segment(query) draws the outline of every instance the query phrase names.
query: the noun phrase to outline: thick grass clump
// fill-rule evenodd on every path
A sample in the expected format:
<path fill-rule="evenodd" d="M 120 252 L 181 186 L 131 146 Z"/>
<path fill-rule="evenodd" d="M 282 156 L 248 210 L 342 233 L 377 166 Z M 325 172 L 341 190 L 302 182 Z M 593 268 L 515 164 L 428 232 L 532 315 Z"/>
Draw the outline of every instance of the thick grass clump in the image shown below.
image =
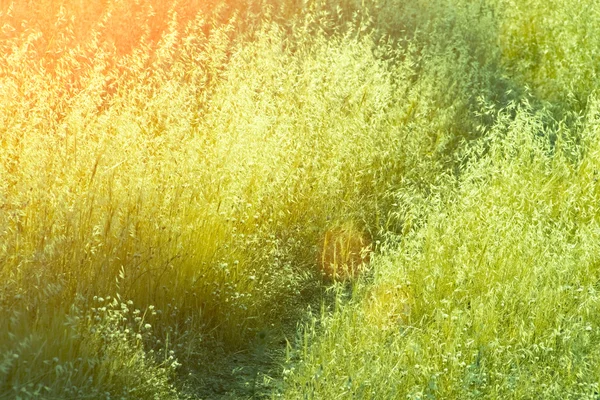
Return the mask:
<path fill-rule="evenodd" d="M 532 88 L 541 99 L 555 103 L 559 110 L 566 109 L 585 110 L 589 95 L 594 91 L 599 72 L 593 49 L 598 47 L 600 25 L 597 6 L 594 2 L 584 1 L 574 3 L 560 0 L 545 2 L 534 0 L 528 1 L 498 1 L 499 42 L 506 65 L 512 70 L 516 79 Z"/>
<path fill-rule="evenodd" d="M 445 398 L 594 398 L 598 392 L 599 335 L 600 331 L 598 284 L 600 278 L 596 248 L 599 230 L 596 202 L 598 187 L 596 183 L 598 128 L 596 100 L 593 104 L 581 134 L 585 138 L 579 146 L 568 139 L 574 134 L 563 130 L 556 132 L 558 140 L 552 145 L 544 121 L 548 117 L 522 106 L 515 106 L 500 114 L 497 123 L 474 149 L 481 156 L 466 165 L 458 181 L 432 198 L 424 225 L 402 238 L 397 248 L 375 260 L 373 282 L 360 284 L 354 299 L 334 313 L 321 315 L 322 328 L 315 330 L 308 327 L 304 335 L 315 343 L 299 352 L 302 362 L 289 369 L 287 398 Z"/>

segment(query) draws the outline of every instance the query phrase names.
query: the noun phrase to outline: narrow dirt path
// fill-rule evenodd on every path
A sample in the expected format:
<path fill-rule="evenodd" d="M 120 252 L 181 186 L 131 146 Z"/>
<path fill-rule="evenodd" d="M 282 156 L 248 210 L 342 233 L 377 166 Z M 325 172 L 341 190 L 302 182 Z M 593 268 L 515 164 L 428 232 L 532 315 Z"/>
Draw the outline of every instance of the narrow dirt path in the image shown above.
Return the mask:
<path fill-rule="evenodd" d="M 194 395 L 196 398 L 210 400 L 266 399 L 271 397 L 272 392 L 280 385 L 282 366 L 285 360 L 286 341 L 273 343 L 273 338 L 268 338 L 266 334 L 259 334 L 254 343 L 246 350 L 228 354 L 218 351 L 215 358 L 211 361 L 212 365 L 206 365 L 199 371 L 203 376 L 199 377 Z"/>
<path fill-rule="evenodd" d="M 200 357 L 196 365 L 185 365 L 185 370 L 181 379 L 184 383 L 183 393 L 192 399 L 213 400 L 248 400 L 271 399 L 273 394 L 282 390 L 282 376 L 283 368 L 286 363 L 286 353 L 289 346 L 295 346 L 298 327 L 304 323 L 309 310 L 320 309 L 322 302 L 328 303 L 327 296 L 323 291 L 321 296 L 316 297 L 309 303 L 299 304 L 297 309 L 291 311 L 288 319 L 281 325 L 270 330 L 260 331 L 244 350 L 234 351 L 228 351 L 218 342 L 205 343 L 205 356 Z"/>
<path fill-rule="evenodd" d="M 195 400 L 255 400 L 270 399 L 279 392 L 283 391 L 283 369 L 287 362 L 286 358 L 288 347 L 296 348 L 299 344 L 297 339 L 298 327 L 308 322 L 316 310 L 320 310 L 323 303 L 328 308 L 333 307 L 335 300 L 336 294 L 321 287 L 318 294 L 309 301 L 299 304 L 296 309 L 292 310 L 282 325 L 258 333 L 254 339 L 249 343 L 246 349 L 234 352 L 225 350 L 222 345 L 215 341 L 212 345 L 207 343 L 207 353 L 197 365 L 186 366 L 186 376 L 182 377 L 185 382 L 184 394 Z"/>

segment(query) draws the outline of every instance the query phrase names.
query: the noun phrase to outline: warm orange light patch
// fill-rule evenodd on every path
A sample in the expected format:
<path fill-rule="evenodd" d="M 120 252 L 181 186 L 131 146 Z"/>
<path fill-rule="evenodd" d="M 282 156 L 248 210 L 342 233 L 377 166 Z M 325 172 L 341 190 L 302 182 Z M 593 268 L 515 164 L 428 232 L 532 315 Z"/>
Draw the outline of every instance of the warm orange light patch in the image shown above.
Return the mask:
<path fill-rule="evenodd" d="M 370 260 L 371 246 L 371 242 L 368 237 L 351 223 L 347 223 L 331 228 L 325 233 L 319 254 L 319 266 L 324 276 L 328 279 L 340 281 L 345 281 L 354 279 L 365 269 Z"/>

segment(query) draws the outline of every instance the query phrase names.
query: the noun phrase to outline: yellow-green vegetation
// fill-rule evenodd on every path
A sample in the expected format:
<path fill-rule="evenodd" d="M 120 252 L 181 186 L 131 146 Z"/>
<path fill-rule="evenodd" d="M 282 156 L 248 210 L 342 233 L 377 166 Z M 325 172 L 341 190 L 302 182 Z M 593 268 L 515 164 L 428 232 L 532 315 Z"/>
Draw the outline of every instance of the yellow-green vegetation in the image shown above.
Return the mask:
<path fill-rule="evenodd" d="M 4 2 L 0 10 L 0 399 L 90 399 L 249 398 L 329 399 L 598 398 L 600 391 L 600 273 L 596 245 L 599 239 L 600 102 L 595 91 L 600 7 L 593 2 L 518 0 L 401 0 L 209 1 L 49 0 L 37 2 Z M 326 271 L 330 267 L 348 272 L 342 279 Z"/>
<path fill-rule="evenodd" d="M 399 244 L 373 260 L 373 278 L 360 284 L 352 301 L 334 313 L 320 316 L 320 329 L 310 324 L 303 334 L 315 342 L 300 354 L 302 362 L 288 368 L 288 398 L 300 398 L 307 392 L 309 398 L 498 398 L 597 398 L 599 387 L 600 327 L 599 310 L 600 306 L 597 244 L 600 237 L 597 202 L 599 186 L 597 182 L 599 132 L 598 101 L 592 100 L 576 146 L 571 137 L 574 132 L 565 128 L 558 130 L 556 143 L 551 146 L 544 123 L 546 118 L 525 106 L 512 106 L 502 112 L 499 120 L 472 149 L 479 157 L 465 165 L 460 177 L 452 177 L 431 197 L 423 224 L 400 239 Z"/>

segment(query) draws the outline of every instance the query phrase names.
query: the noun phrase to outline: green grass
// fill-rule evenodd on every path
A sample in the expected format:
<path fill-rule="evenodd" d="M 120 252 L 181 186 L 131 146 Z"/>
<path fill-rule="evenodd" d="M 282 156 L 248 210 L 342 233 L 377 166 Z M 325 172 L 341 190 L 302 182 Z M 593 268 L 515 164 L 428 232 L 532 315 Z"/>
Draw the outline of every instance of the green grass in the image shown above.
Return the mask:
<path fill-rule="evenodd" d="M 475 148 L 477 152 L 484 150 L 486 154 L 467 164 L 460 178 L 449 178 L 450 185 L 432 196 L 425 223 L 400 239 L 398 245 L 375 261 L 373 279 L 361 284 L 351 302 L 332 314 L 325 314 L 320 317 L 322 327 L 304 332 L 311 345 L 297 350 L 301 361 L 289 367 L 287 398 L 458 398 L 596 398 L 598 389 L 599 326 L 598 265 L 596 246 L 599 231 L 595 181 L 597 118 L 594 110 L 588 115 L 583 132 L 585 144 L 576 146 L 566 140 L 568 132 L 562 132 L 558 144 L 552 148 L 547 139 L 539 135 L 544 118 L 525 107 L 517 106 L 506 112 Z"/>
<path fill-rule="evenodd" d="M 135 2 L 116 0 L 107 2 L 41 2 L 30 8 L 18 2 L 0 8 L 0 269 L 0 398 L 308 398 L 596 398 L 598 390 L 597 241 L 598 107 L 594 60 L 597 5 L 554 0 L 549 11 L 538 1 L 377 1 Z M 335 283 L 322 269 L 323 247 L 341 227 L 347 227 L 373 250 L 369 267 L 353 282 Z M 288 342 L 287 361 L 280 354 Z"/>

